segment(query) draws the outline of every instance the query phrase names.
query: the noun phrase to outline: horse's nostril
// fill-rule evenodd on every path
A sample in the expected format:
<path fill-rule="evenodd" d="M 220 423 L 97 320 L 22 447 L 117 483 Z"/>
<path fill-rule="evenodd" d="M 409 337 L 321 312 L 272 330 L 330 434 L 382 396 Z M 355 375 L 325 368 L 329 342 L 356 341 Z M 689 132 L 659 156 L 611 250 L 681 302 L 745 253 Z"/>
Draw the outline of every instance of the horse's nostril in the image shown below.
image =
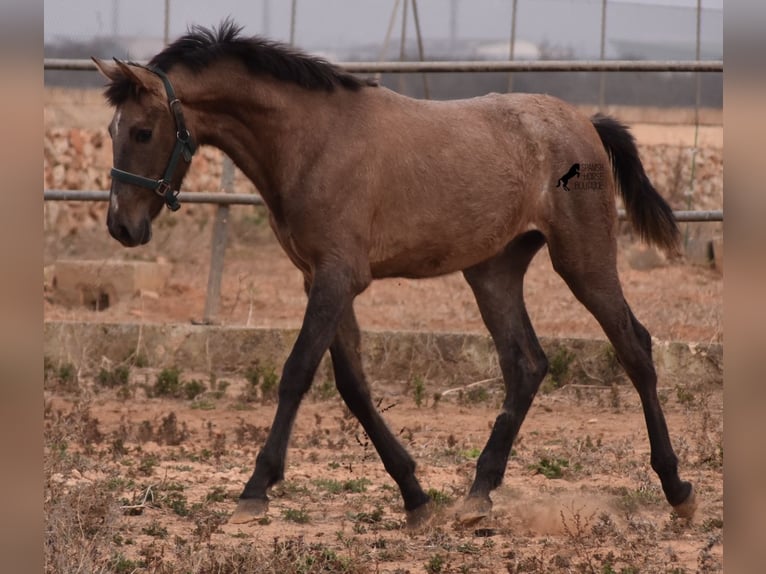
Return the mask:
<path fill-rule="evenodd" d="M 129 229 L 125 224 L 115 222 L 113 219 L 109 219 L 107 225 L 110 235 L 124 245 L 133 245 L 135 242 Z"/>

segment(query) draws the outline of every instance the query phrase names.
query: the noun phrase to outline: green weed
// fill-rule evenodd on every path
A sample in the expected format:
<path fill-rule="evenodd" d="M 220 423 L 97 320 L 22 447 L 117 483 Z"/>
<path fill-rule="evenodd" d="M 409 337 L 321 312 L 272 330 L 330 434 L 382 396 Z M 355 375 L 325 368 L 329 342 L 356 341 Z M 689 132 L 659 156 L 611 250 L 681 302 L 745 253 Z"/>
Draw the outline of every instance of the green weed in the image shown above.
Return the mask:
<path fill-rule="evenodd" d="M 130 368 L 126 365 L 119 365 L 112 369 L 101 368 L 97 376 L 97 383 L 103 387 L 110 388 L 127 386 L 129 380 Z"/>
<path fill-rule="evenodd" d="M 300 524 L 306 524 L 310 522 L 310 518 L 308 513 L 304 508 L 299 509 L 284 509 L 282 513 L 283 516 L 286 520 Z"/>
<path fill-rule="evenodd" d="M 562 478 L 565 469 L 569 467 L 569 462 L 567 459 L 542 457 L 537 464 L 531 465 L 531 469 L 536 471 L 537 474 L 542 474 L 549 479 L 557 479 Z"/>
<path fill-rule="evenodd" d="M 419 376 L 414 378 L 413 385 L 413 395 L 416 406 L 420 409 L 423 404 L 425 393 L 425 383 L 423 379 Z"/>

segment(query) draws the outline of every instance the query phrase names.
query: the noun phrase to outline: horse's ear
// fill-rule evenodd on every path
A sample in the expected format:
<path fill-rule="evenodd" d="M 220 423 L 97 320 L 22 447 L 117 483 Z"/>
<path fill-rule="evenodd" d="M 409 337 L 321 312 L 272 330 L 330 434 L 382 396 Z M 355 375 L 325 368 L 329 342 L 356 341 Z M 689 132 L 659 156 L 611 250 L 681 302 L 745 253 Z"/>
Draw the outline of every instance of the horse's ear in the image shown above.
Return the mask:
<path fill-rule="evenodd" d="M 141 66 L 126 63 L 115 58 L 114 60 L 117 68 L 122 75 L 127 78 L 140 89 L 151 91 L 160 87 L 158 84 L 159 81 L 156 75 L 145 68 Z"/>
<path fill-rule="evenodd" d="M 91 57 L 91 59 L 94 63 L 96 65 L 97 69 L 107 80 L 114 81 L 123 75 L 118 68 L 116 64 L 112 64 L 94 57 Z"/>

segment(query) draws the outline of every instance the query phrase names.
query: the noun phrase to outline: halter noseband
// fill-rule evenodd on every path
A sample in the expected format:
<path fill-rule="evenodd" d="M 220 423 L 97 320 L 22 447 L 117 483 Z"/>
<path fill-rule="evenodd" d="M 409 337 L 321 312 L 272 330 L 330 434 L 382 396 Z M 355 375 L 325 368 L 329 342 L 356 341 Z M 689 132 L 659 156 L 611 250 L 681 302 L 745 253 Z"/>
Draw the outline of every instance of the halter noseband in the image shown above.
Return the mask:
<path fill-rule="evenodd" d="M 180 101 L 176 96 L 168 77 L 163 71 L 155 67 L 147 66 L 146 68 L 160 77 L 166 89 L 169 107 L 174 116 L 176 125 L 176 142 L 164 173 L 161 179 L 152 179 L 112 167 L 111 172 L 112 178 L 130 184 L 150 189 L 165 199 L 166 206 L 172 211 L 177 211 L 180 207 L 177 197 L 180 190 L 173 190 L 171 182 L 179 160 L 182 156 L 186 162 L 190 163 L 197 147 L 186 127 Z"/>

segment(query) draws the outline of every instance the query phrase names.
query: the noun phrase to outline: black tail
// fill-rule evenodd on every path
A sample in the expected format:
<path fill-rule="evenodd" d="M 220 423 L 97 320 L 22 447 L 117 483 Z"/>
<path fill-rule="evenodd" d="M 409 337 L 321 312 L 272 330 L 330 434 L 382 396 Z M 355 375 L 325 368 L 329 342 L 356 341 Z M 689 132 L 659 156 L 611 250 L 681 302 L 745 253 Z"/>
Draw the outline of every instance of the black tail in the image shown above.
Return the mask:
<path fill-rule="evenodd" d="M 663 248 L 670 253 L 678 253 L 680 233 L 670 207 L 654 187 L 648 178 L 639 157 L 634 138 L 623 124 L 612 118 L 597 114 L 591 120 L 611 160 L 614 176 L 624 203 L 628 218 L 643 240 Z"/>

